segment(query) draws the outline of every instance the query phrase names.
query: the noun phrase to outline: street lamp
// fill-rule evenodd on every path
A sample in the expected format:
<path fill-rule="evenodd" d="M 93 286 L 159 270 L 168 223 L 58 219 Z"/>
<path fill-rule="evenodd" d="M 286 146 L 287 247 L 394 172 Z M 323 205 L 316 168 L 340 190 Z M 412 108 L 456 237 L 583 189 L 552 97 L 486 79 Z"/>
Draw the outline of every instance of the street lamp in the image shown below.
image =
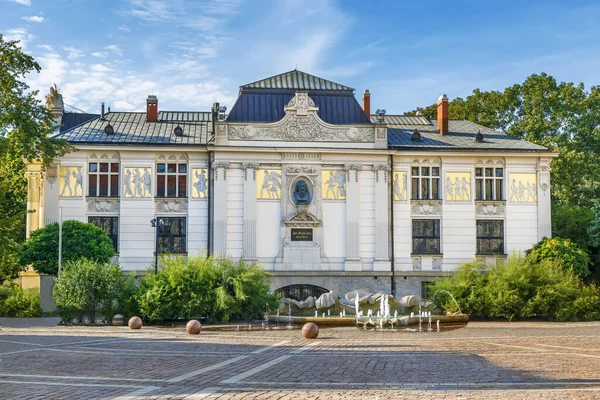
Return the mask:
<path fill-rule="evenodd" d="M 159 242 L 159 236 L 160 230 L 164 225 L 164 220 L 160 219 L 159 221 L 157 218 L 153 218 L 150 222 L 151 222 L 151 227 L 156 228 L 155 235 L 155 274 L 157 274 L 158 270 L 158 262 Z"/>

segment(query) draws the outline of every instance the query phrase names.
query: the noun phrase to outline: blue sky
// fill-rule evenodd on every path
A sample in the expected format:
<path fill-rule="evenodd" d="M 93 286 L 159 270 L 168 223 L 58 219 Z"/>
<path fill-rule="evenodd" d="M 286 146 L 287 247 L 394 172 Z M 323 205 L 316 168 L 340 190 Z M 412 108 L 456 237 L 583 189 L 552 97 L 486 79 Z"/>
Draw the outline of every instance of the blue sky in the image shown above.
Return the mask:
<path fill-rule="evenodd" d="M 475 87 L 484 90 L 501 89 L 522 81 L 532 73 L 547 72 L 561 81 L 584 82 L 587 88 L 600 82 L 600 2 L 572 0 L 557 1 L 465 0 L 422 1 L 280 0 L 276 1 L 244 0 L 197 1 L 173 0 L 0 0 L 0 33 L 9 38 L 23 40 L 22 47 L 42 65 L 42 73 L 29 76 L 28 83 L 45 94 L 54 82 L 61 88 L 66 103 L 89 112 L 98 112 L 102 100 L 115 111 L 143 110 L 147 94 L 157 94 L 161 110 L 208 110 L 213 100 L 232 107 L 240 85 L 296 68 L 355 88 L 357 97 L 368 87 L 372 96 L 372 109 L 385 108 L 390 115 L 433 103 L 442 92 L 451 98 L 467 96 Z"/>

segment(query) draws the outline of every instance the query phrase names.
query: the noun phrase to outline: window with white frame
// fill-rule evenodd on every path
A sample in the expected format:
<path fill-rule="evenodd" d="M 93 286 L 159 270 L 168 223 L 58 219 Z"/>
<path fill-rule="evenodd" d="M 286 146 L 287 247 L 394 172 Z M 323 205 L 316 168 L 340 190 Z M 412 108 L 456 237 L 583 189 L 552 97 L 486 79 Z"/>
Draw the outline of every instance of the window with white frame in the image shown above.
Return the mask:
<path fill-rule="evenodd" d="M 88 195 L 92 197 L 119 197 L 119 163 L 109 162 L 90 162 L 88 165 Z"/>
<path fill-rule="evenodd" d="M 157 197 L 179 198 L 183 198 L 187 197 L 187 164 L 183 163 L 157 163 Z"/>
<path fill-rule="evenodd" d="M 475 169 L 476 183 L 476 200 L 504 200 L 504 192 L 503 188 L 504 182 L 504 168 L 486 167 L 478 167 Z"/>
<path fill-rule="evenodd" d="M 411 196 L 412 200 L 436 200 L 440 199 L 439 187 L 440 177 L 440 167 L 419 167 L 415 166 L 411 168 L 411 177 L 412 181 Z"/>

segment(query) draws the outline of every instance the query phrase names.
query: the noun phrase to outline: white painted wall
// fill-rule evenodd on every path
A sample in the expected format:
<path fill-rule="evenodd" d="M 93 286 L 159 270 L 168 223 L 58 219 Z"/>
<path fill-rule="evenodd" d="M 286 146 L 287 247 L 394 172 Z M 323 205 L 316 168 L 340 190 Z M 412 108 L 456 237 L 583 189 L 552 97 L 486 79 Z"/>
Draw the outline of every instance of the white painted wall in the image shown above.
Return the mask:
<path fill-rule="evenodd" d="M 346 206 L 345 202 L 337 201 L 323 201 L 323 228 L 325 233 L 323 239 L 325 256 L 333 258 L 343 258 L 346 254 L 346 231 L 345 227 L 346 223 Z"/>
<path fill-rule="evenodd" d="M 279 201 L 261 200 L 257 200 L 256 239 L 257 247 L 256 252 L 257 258 L 267 270 L 272 270 L 275 257 L 278 255 L 280 248 L 280 233 L 282 216 L 281 215 L 281 206 Z"/>
<path fill-rule="evenodd" d="M 375 172 L 372 170 L 363 170 L 358 173 L 359 177 L 359 253 L 363 266 L 363 271 L 372 271 L 375 257 Z"/>
<path fill-rule="evenodd" d="M 538 242 L 537 204 L 510 204 L 507 208 L 505 229 L 506 233 L 506 242 L 505 240 L 507 254 L 510 256 L 515 252 L 523 252 L 530 248 Z"/>

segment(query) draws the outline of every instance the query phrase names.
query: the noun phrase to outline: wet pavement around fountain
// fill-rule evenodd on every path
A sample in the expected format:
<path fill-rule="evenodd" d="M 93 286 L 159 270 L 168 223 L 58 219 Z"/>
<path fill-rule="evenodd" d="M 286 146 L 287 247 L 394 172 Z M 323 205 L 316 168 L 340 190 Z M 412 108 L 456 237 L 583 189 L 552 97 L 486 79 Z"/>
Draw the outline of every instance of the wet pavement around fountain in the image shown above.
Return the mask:
<path fill-rule="evenodd" d="M 600 323 L 490 322 L 471 322 L 465 328 L 437 333 L 414 333 L 394 331 L 369 331 L 353 328 L 322 329 L 317 340 L 305 340 L 297 330 L 234 332 L 204 332 L 198 336 L 187 335 L 184 329 L 147 327 L 135 332 L 125 327 L 21 327 L 0 329 L 0 399 L 275 399 L 475 399 L 547 399 L 600 399 Z"/>

